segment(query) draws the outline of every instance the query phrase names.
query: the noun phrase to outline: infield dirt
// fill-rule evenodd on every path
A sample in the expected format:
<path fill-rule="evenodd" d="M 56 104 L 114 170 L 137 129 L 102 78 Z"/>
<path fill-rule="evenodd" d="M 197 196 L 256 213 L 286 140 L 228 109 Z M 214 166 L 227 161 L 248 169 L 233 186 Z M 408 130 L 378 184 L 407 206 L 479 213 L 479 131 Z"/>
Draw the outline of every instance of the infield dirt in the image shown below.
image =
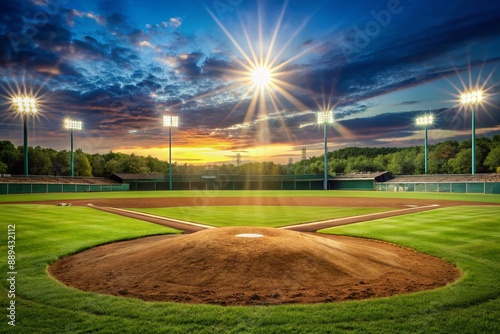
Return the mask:
<path fill-rule="evenodd" d="M 150 301 L 217 304 L 224 305 L 267 305 L 293 303 L 314 303 L 383 297 L 441 287 L 458 279 L 461 273 L 455 266 L 440 259 L 399 246 L 374 240 L 256 227 L 227 227 L 204 230 L 193 229 L 191 234 L 148 237 L 131 241 L 118 242 L 98 247 L 61 259 L 49 267 L 50 274 L 67 285 L 83 290 Z M 91 203 L 102 208 L 132 208 L 223 205 L 230 206 L 244 205 L 362 207 L 379 207 L 399 209 L 415 208 L 415 210 L 462 205 L 481 205 L 481 203 L 438 200 L 316 197 L 193 197 L 189 198 L 148 198 L 69 200 L 74 205 L 87 205 Z M 262 234 L 261 238 L 243 238 L 235 236 L 242 233 Z M 380 214 L 380 218 L 395 214 L 390 212 Z M 157 222 L 168 226 L 169 222 Z M 337 221 L 331 226 L 342 224 Z"/>
<path fill-rule="evenodd" d="M 382 297 L 440 287 L 457 279 L 461 274 L 456 267 L 440 259 L 388 243 L 364 239 L 303 233 L 267 228 L 243 227 L 226 227 L 206 230 L 187 235 L 175 236 L 159 236 L 115 243 L 94 248 L 57 261 L 48 269 L 51 275 L 66 284 L 82 290 L 152 301 L 219 304 L 224 305 L 266 305 L 292 303 L 316 303 Z M 261 234 L 263 237 L 251 238 L 237 237 L 243 233 Z"/>

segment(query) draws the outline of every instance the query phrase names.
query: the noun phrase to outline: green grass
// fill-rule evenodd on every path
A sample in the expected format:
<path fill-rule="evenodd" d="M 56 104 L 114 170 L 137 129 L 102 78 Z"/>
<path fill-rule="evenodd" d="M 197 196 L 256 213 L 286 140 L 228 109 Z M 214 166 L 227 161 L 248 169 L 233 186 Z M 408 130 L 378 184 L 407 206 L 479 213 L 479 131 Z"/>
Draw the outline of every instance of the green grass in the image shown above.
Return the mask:
<path fill-rule="evenodd" d="M 220 227 L 227 226 L 242 226 L 275 227 L 311 222 L 330 219 L 346 217 L 393 210 L 388 208 L 357 208 L 323 207 L 277 206 L 205 206 L 203 207 L 182 207 L 135 209 L 133 210 L 161 216 Z"/>
<path fill-rule="evenodd" d="M 170 303 L 154 303 L 84 292 L 64 286 L 47 275 L 47 265 L 58 258 L 85 248 L 119 239 L 135 238 L 142 235 L 174 232 L 164 227 L 117 216 L 83 207 L 61 207 L 34 205 L 2 205 L 0 209 L 0 225 L 5 237 L 8 224 L 16 224 L 17 249 L 16 333 L 291 333 L 499 333 L 500 288 L 498 282 L 500 275 L 500 207 L 458 207 L 441 209 L 336 228 L 334 233 L 351 234 L 397 242 L 446 259 L 458 265 L 465 275 L 461 280 L 444 288 L 412 294 L 372 300 L 326 304 L 259 307 L 227 307 L 207 305 L 189 305 Z M 2 332 L 7 332 L 6 308 L 7 300 L 7 281 L 2 279 L 0 292 L 3 315 Z M 6 276 L 6 245 L 1 242 L 0 253 L 4 260 L 0 261 L 0 271 Z"/>
<path fill-rule="evenodd" d="M 0 203 L 54 200 L 69 200 L 82 199 L 105 198 L 137 198 L 192 197 L 301 197 L 352 197 L 375 198 L 395 198 L 424 199 L 466 201 L 492 203 L 496 203 L 500 204 L 500 196 L 491 194 L 467 194 L 433 193 L 414 193 L 367 191 L 335 191 L 331 190 L 327 191 L 291 191 L 256 190 L 246 191 L 231 190 L 227 191 L 135 191 L 113 192 L 73 193 L 26 194 L 0 195 Z"/>

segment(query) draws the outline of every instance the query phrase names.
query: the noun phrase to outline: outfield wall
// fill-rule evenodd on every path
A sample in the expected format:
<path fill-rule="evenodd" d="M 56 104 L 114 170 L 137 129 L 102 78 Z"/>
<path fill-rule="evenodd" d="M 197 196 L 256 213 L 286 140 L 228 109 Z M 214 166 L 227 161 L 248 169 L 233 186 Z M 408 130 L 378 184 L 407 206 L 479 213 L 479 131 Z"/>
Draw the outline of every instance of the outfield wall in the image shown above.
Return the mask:
<path fill-rule="evenodd" d="M 64 193 L 87 192 L 97 192 L 120 191 L 125 191 L 129 190 L 129 184 L 71 184 L 67 183 L 63 184 L 51 183 L 0 183 L 0 194 L 13 194 L 36 193 Z"/>
<path fill-rule="evenodd" d="M 201 179 L 189 181 L 179 181 L 174 179 L 172 186 L 173 190 L 322 190 L 324 181 L 323 178 L 308 178 L 310 179 L 301 178 L 295 179 L 287 177 L 286 179 L 272 178 L 250 178 L 246 180 L 235 180 L 228 178 L 227 179 L 218 177 L 213 179 Z M 328 189 L 341 190 L 374 190 L 374 179 L 359 179 L 337 180 L 331 177 L 328 181 Z M 158 180 L 136 180 L 132 181 L 127 181 L 130 186 L 130 190 L 144 191 L 169 190 L 170 181 Z"/>
<path fill-rule="evenodd" d="M 375 191 L 400 192 L 428 192 L 451 193 L 473 193 L 496 194 L 500 194 L 500 182 L 410 182 L 398 183 L 394 182 L 386 183 L 375 183 Z"/>
<path fill-rule="evenodd" d="M 172 186 L 173 190 L 319 190 L 323 189 L 323 180 L 304 180 L 282 181 L 267 181 L 259 180 L 238 181 L 230 180 L 211 180 L 209 181 L 173 181 Z M 144 191 L 165 190 L 169 190 L 170 183 L 167 181 L 133 181 L 128 183 L 130 186 L 130 190 Z"/>

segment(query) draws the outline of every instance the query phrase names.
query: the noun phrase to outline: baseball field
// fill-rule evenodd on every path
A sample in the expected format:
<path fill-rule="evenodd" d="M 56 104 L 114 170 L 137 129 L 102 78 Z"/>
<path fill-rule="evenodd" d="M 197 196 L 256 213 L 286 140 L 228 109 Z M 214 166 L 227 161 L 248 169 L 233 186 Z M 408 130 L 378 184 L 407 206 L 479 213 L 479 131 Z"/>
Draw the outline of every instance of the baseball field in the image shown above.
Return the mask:
<path fill-rule="evenodd" d="M 0 218 L 2 234 L 0 270 L 2 274 L 1 295 L 3 315 L 2 332 L 31 333 L 429 333 L 499 333 L 500 310 L 500 196 L 476 194 L 443 194 L 328 191 L 176 191 L 16 195 L 0 195 Z"/>

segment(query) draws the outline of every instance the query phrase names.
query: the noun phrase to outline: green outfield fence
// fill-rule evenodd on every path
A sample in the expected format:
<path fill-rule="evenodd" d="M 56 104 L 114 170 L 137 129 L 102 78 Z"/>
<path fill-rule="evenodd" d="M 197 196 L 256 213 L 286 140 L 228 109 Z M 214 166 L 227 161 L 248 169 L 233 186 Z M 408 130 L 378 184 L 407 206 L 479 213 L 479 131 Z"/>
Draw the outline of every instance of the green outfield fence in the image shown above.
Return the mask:
<path fill-rule="evenodd" d="M 400 192 L 428 192 L 451 193 L 473 193 L 496 194 L 500 194 L 500 182 L 404 182 L 400 183 L 392 182 L 387 183 L 382 182 L 378 183 L 375 183 L 375 191 Z"/>
<path fill-rule="evenodd" d="M 7 183 L 0 176 L 0 194 L 49 193 L 105 192 L 116 191 L 143 191 L 170 190 L 168 175 L 153 179 L 137 179 L 135 175 L 130 175 L 129 179 L 116 180 L 122 183 L 104 183 L 110 179 L 100 178 L 70 178 L 64 177 L 30 176 L 30 180 L 15 176 L 23 182 L 15 182 L 14 177 Z M 208 175 L 201 175 L 174 175 L 172 186 L 173 190 L 323 190 L 323 175 L 233 175 L 228 174 Z M 398 177 L 389 181 L 382 182 L 383 178 L 370 178 L 363 174 L 355 174 L 351 175 L 330 175 L 328 179 L 328 190 L 362 190 L 390 192 L 466 193 L 500 194 L 500 182 L 490 182 L 443 180 L 436 181 L 430 180 L 414 176 L 415 180 L 403 180 L 397 182 Z M 450 175 L 432 176 L 446 179 Z M 50 181 L 45 178 L 55 178 Z M 469 174 L 462 177 L 471 177 Z"/>
<path fill-rule="evenodd" d="M 323 179 L 314 178 L 306 179 L 302 178 L 298 179 L 289 179 L 281 180 L 271 177 L 240 178 L 228 177 L 224 177 L 218 174 L 217 178 L 209 179 L 203 179 L 199 177 L 182 177 L 174 178 L 172 185 L 172 190 L 318 190 L 323 189 Z M 130 190 L 168 190 L 170 186 L 169 180 L 128 180 L 126 181 L 130 186 Z"/>
<path fill-rule="evenodd" d="M 254 175 L 249 176 L 243 175 L 228 175 L 221 174 L 212 176 L 194 175 L 174 175 L 172 185 L 172 190 L 323 190 L 324 175 Z M 330 176 L 328 180 L 328 189 L 345 190 L 374 190 L 374 179 L 340 179 Z M 169 183 L 168 179 L 139 180 L 135 179 L 123 180 L 130 185 L 130 190 L 144 191 L 165 190 L 169 190 Z"/>
<path fill-rule="evenodd" d="M 63 184 L 51 183 L 0 183 L 0 194 L 13 194 L 36 193 L 55 193 L 96 192 L 119 191 L 125 191 L 129 190 L 129 184 L 73 184 L 67 183 Z"/>

